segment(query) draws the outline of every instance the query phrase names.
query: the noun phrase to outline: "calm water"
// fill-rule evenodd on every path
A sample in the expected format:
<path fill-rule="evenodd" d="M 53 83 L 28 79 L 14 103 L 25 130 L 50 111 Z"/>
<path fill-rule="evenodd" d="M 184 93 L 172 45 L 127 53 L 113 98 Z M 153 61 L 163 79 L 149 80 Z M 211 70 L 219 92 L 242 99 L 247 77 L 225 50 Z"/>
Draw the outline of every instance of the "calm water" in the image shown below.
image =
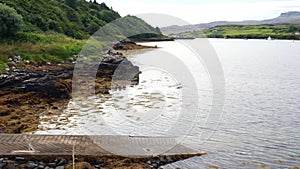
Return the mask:
<path fill-rule="evenodd" d="M 51 122 L 43 122 L 41 126 L 42 130 L 36 133 L 67 134 L 107 134 L 163 136 L 168 135 L 181 135 L 186 133 L 187 137 L 182 143 L 189 147 L 209 153 L 205 156 L 193 158 L 166 166 L 166 168 L 202 168 L 216 166 L 223 168 L 260 168 L 268 166 L 272 168 L 286 168 L 298 166 L 300 162 L 300 61 L 300 41 L 235 40 L 212 39 L 208 40 L 215 50 L 223 67 L 226 84 L 226 96 L 222 119 L 212 122 L 218 124 L 218 129 L 202 127 L 206 121 L 212 101 L 212 89 L 207 71 L 203 65 L 195 63 L 189 56 L 193 54 L 181 43 L 185 41 L 147 43 L 151 45 L 157 45 L 161 48 L 130 56 L 130 60 L 141 68 L 140 85 L 128 87 L 124 90 L 111 91 L 109 95 L 100 95 L 93 98 L 93 105 L 81 103 L 79 107 L 71 101 L 68 108 L 62 116 L 57 117 Z M 190 67 L 197 84 L 200 101 L 200 108 L 196 118 L 184 118 L 179 123 L 182 130 L 177 132 L 171 129 L 178 120 L 182 109 L 182 90 L 183 84 L 167 72 L 159 69 L 149 68 L 147 64 L 147 58 L 152 57 L 158 60 L 163 51 L 174 55 L 183 60 L 188 60 L 184 64 Z M 206 130 L 214 134 L 208 138 L 198 138 L 198 134 Z M 190 132 L 185 131 L 196 119 L 196 123 Z M 193 105 L 188 105 L 188 110 L 194 110 Z"/>

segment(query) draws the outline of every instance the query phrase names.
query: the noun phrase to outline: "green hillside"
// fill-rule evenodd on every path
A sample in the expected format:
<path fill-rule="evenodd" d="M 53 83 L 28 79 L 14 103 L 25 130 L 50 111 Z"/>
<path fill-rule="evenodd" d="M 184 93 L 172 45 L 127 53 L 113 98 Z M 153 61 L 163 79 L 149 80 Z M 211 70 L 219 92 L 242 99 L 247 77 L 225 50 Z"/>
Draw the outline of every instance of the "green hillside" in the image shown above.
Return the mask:
<path fill-rule="evenodd" d="M 26 63 L 24 62 L 17 65 L 12 65 L 8 61 L 9 57 L 20 56 L 28 63 L 33 64 L 42 64 L 49 62 L 61 63 L 79 53 L 88 38 L 93 34 L 102 26 L 114 20 L 121 18 L 119 14 L 110 8 L 104 3 L 99 4 L 95 1 L 75 0 L 0 0 L 0 30 L 0 62 L 0 72 L 10 66 L 19 66 Z M 123 20 L 122 24 L 112 24 L 109 31 L 112 35 L 121 38 L 126 38 L 126 35 L 133 35 L 142 32 L 152 32 L 149 34 L 138 35 L 132 38 L 155 38 L 163 37 L 159 29 L 151 26 L 139 18 L 132 16 L 126 16 Z M 20 18 L 22 21 L 21 28 L 16 29 L 11 25 L 20 26 Z M 19 31 L 11 34 L 14 29 Z M 129 29 L 124 30 L 124 26 Z M 3 33 L 5 31 L 9 33 Z"/>
<path fill-rule="evenodd" d="M 102 26 L 116 19 L 120 18 L 120 16 L 117 12 L 110 8 L 104 3 L 99 4 L 95 1 L 75 0 L 0 0 L 0 3 L 5 4 L 10 7 L 16 10 L 23 18 L 24 22 L 22 31 L 25 32 L 37 33 L 50 32 L 54 32 L 61 33 L 74 38 L 79 39 L 83 39 L 87 38 L 100 28 Z M 130 23 L 134 25 L 137 29 L 144 28 L 151 31 L 155 31 L 160 35 L 160 31 L 152 27 L 139 18 L 134 17 Z M 133 26 L 133 30 L 135 29 Z"/>
<path fill-rule="evenodd" d="M 87 2 L 84 0 L 18 0 L 0 0 L 0 2 L 15 9 L 24 19 L 23 32 L 43 32 L 52 31 L 65 34 L 65 35 L 81 39 L 88 37 L 88 35 L 93 34 L 99 27 L 120 17 L 118 13 L 107 7 L 105 3 L 99 4 L 95 2 Z"/>

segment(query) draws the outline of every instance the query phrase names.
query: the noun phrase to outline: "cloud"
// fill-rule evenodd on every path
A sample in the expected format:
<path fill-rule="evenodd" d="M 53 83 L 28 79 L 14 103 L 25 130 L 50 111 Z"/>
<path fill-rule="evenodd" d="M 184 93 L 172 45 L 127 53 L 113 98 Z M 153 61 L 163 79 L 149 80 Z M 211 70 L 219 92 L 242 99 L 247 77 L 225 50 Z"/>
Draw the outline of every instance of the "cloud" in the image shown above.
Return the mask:
<path fill-rule="evenodd" d="M 215 21 L 227 20 L 231 21 L 250 20 L 257 20 L 273 18 L 279 16 L 280 13 L 285 12 L 292 10 L 300 10 L 300 6 L 296 4 L 300 4 L 300 0 L 238 0 L 240 1 L 234 0 L 184 0 L 186 1 L 178 0 L 167 0 L 163 1 L 159 0 L 126 0 L 128 1 L 120 0 L 107 0 L 106 3 L 111 6 L 122 15 L 132 14 L 151 13 L 161 13 L 175 16 L 185 20 L 191 23 L 199 23 Z"/>

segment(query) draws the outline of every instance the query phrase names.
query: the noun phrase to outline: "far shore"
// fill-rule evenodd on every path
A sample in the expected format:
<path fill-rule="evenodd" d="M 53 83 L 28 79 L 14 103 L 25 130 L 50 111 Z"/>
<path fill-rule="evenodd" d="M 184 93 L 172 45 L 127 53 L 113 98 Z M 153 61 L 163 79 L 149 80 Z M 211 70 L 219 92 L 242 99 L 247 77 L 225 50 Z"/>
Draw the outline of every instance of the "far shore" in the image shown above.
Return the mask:
<path fill-rule="evenodd" d="M 196 38 L 177 38 L 173 39 L 176 41 L 177 40 L 187 40 L 202 39 L 217 39 L 232 40 L 260 40 L 264 41 L 262 40 L 269 41 L 290 41 L 294 42 L 292 41 L 296 42 L 300 41 L 300 39 L 296 40 L 298 39 L 273 39 L 269 40 L 266 38 L 248 38 L 250 39 L 246 38 L 232 38 L 216 37 L 198 37 Z"/>

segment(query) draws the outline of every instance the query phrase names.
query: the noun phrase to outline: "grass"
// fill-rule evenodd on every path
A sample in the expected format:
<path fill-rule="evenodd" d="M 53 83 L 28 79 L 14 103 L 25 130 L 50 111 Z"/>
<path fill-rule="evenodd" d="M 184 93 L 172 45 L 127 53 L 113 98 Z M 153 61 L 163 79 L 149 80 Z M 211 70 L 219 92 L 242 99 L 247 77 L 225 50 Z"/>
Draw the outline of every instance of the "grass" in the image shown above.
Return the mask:
<path fill-rule="evenodd" d="M 240 38 L 245 39 L 243 38 L 254 39 L 265 39 L 269 37 L 270 35 L 272 38 L 279 39 L 289 39 L 300 40 L 300 35 L 295 34 L 300 31 L 300 26 L 292 26 L 270 25 L 227 25 L 225 26 L 218 26 L 208 29 L 206 29 L 200 32 L 201 31 L 191 32 L 187 32 L 179 34 L 183 37 L 193 37 L 197 38 L 199 37 L 218 38 Z"/>
<path fill-rule="evenodd" d="M 73 57 L 73 55 L 80 53 L 81 50 L 86 41 L 84 40 L 76 40 L 60 34 L 46 34 L 24 33 L 18 33 L 16 37 L 3 40 L 0 40 L 0 71 L 2 71 L 9 66 L 11 66 L 8 60 L 11 57 L 18 56 L 22 56 L 23 62 L 18 65 L 26 64 L 24 62 L 25 60 L 30 61 L 31 64 L 42 64 L 48 62 L 62 63 L 69 58 Z"/>

